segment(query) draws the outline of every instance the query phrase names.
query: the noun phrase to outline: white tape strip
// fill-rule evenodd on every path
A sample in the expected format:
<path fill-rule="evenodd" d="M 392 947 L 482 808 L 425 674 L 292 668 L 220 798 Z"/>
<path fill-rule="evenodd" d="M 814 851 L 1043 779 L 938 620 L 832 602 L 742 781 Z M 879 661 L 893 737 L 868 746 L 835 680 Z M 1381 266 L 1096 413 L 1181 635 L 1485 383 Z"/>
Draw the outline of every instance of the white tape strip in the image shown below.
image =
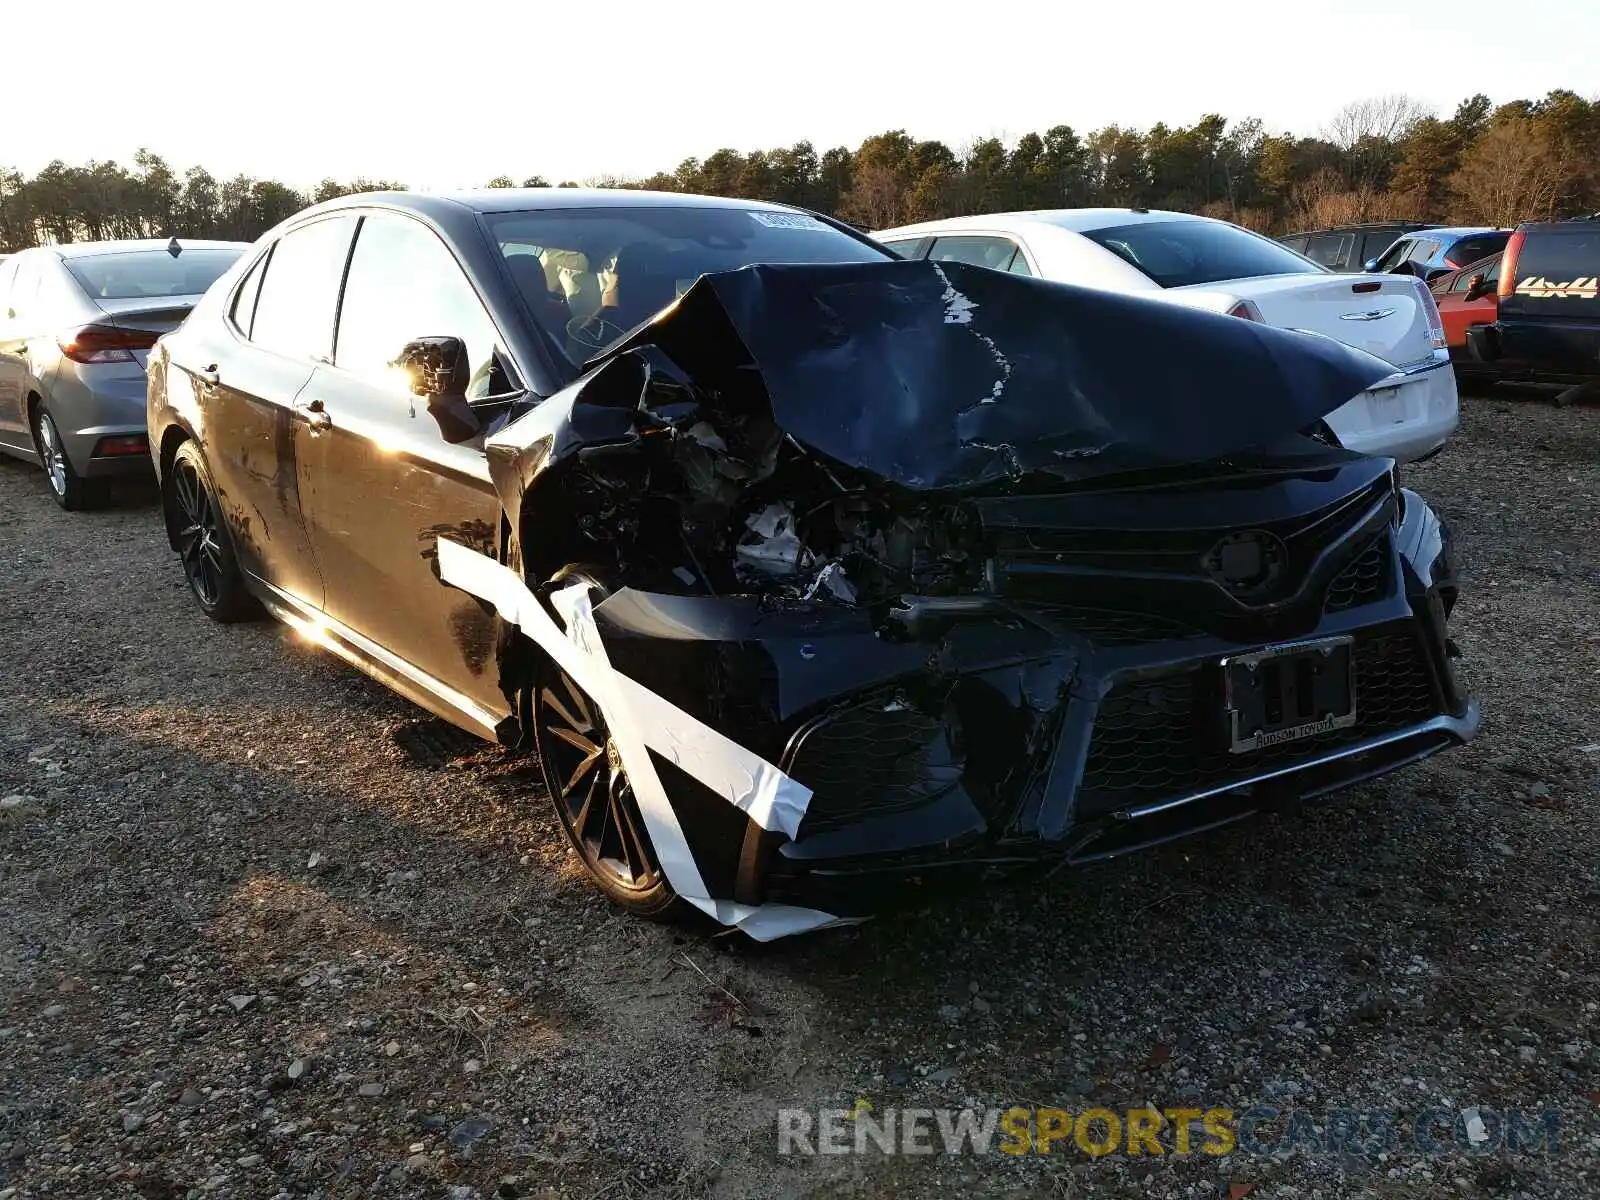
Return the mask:
<path fill-rule="evenodd" d="M 678 894 L 725 925 L 736 926 L 758 941 L 855 921 L 814 910 L 783 905 L 746 905 L 710 898 L 649 753 L 652 749 L 744 811 L 763 828 L 795 837 L 812 793 L 776 767 L 611 667 L 595 624 L 588 590 L 578 585 L 565 589 L 551 598 L 568 626 L 565 635 L 515 571 L 459 543 L 438 539 L 438 561 L 442 580 L 482 599 L 539 645 L 599 706 L 627 773 L 664 875 Z"/>

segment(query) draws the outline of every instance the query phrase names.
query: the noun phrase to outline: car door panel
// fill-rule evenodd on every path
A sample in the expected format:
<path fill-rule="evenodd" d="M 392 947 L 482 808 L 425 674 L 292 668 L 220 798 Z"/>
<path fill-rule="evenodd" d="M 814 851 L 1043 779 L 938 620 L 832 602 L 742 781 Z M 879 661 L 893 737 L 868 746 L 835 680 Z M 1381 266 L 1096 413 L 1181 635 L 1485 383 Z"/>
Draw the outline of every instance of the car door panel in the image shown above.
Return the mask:
<path fill-rule="evenodd" d="M 1486 267 L 1476 266 L 1459 270 L 1446 281 L 1439 283 L 1441 290 L 1435 293 L 1435 298 L 1446 332 L 1447 346 L 1455 351 L 1465 350 L 1467 329 L 1474 325 L 1495 323 L 1498 315 L 1498 297 L 1494 288 L 1498 278 L 1498 259 Z M 1483 274 L 1488 291 L 1473 300 L 1467 300 L 1467 286 L 1473 276 Z"/>
<path fill-rule="evenodd" d="M 469 353 L 468 394 L 480 398 L 509 385 L 503 372 L 496 374 L 501 338 L 479 297 L 446 244 L 422 222 L 394 214 L 368 214 L 357 233 L 343 290 L 333 365 L 318 368 L 300 403 L 307 418 L 295 431 L 303 511 L 327 587 L 325 610 L 334 620 L 485 708 L 506 712 L 494 658 L 496 626 L 489 606 L 438 581 L 437 538 L 446 536 L 494 556 L 502 513 L 479 440 L 461 445 L 447 442 L 423 400 L 411 395 L 405 378 L 389 365 L 409 340 L 442 335 L 461 338 Z"/>
<path fill-rule="evenodd" d="M 484 707 L 506 713 L 495 661 L 496 629 L 492 608 L 465 593 L 441 584 L 438 573 L 436 541 L 442 536 L 495 556 L 501 511 L 480 443 L 447 444 L 423 403 L 391 387 L 377 386 L 330 367 L 318 367 L 300 400 L 305 419 L 296 422 L 295 447 L 302 509 L 327 588 L 324 609 L 331 618 Z M 316 421 L 308 419 L 312 405 L 321 407 Z"/>
<path fill-rule="evenodd" d="M 33 452 L 32 432 L 28 425 L 25 400 L 28 369 L 27 346 L 30 317 L 27 303 L 22 294 L 25 286 L 30 293 L 36 289 L 33 256 L 11 259 L 0 265 L 0 444 L 10 451 Z"/>
<path fill-rule="evenodd" d="M 247 271 L 230 304 L 230 320 L 216 336 L 230 340 L 213 355 L 203 346 L 188 350 L 180 364 L 197 382 L 205 426 L 201 432 L 210 469 L 244 569 L 313 608 L 321 608 L 326 592 L 303 515 L 296 429 L 305 419 L 295 404 L 318 362 L 331 355 L 338 294 L 358 219 L 348 215 L 311 221 L 285 233 L 267 253 L 263 274 Z M 255 287 L 252 318 L 241 328 L 238 293 L 247 285 Z"/>
<path fill-rule="evenodd" d="M 204 426 L 199 431 L 211 476 L 242 567 L 249 572 L 312 607 L 321 607 L 325 592 L 302 516 L 297 463 L 295 400 L 312 375 L 312 365 L 243 344 L 232 347 L 224 359 L 190 350 L 172 363 L 190 378 Z M 208 370 L 219 359 L 226 362 L 225 372 Z"/>

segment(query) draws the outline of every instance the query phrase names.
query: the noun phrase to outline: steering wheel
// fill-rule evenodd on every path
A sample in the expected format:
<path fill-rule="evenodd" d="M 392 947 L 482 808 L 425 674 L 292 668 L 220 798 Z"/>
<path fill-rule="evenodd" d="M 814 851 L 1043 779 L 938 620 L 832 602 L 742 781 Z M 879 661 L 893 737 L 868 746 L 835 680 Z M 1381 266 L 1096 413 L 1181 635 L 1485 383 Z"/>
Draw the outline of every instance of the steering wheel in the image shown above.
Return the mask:
<path fill-rule="evenodd" d="M 568 338 L 586 348 L 598 351 L 603 350 L 624 335 L 627 330 L 604 318 L 598 312 L 587 316 L 574 317 L 565 325 Z"/>

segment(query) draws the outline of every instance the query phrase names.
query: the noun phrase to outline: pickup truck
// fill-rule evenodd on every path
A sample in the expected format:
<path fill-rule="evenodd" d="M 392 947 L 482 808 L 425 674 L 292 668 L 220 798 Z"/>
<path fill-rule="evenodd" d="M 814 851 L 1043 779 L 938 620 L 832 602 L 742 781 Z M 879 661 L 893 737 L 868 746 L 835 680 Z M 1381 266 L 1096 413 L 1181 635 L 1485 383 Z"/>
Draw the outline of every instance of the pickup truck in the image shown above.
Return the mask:
<path fill-rule="evenodd" d="M 1557 401 L 1600 392 L 1600 213 L 1590 217 L 1550 222 L 1529 222 L 1519 225 L 1503 251 L 1499 274 L 1497 320 L 1465 330 L 1468 353 L 1474 360 L 1492 366 L 1497 378 L 1572 385 Z"/>

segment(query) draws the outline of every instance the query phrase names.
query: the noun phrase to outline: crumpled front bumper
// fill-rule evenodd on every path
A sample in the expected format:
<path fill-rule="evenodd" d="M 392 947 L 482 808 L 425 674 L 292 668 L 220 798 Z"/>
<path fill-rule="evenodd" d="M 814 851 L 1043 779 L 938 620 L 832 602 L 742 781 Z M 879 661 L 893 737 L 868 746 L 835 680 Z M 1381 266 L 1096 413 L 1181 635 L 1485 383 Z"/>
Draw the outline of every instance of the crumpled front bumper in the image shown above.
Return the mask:
<path fill-rule="evenodd" d="M 804 903 L 844 915 L 872 907 L 911 879 L 955 870 L 987 872 L 1108 857 L 1341 789 L 1472 738 L 1479 716 L 1452 671 L 1445 622 L 1457 585 L 1447 532 L 1423 500 L 1408 492 L 1400 526 L 1382 538 L 1329 600 L 1319 622 L 1293 639 L 1352 636 L 1359 719 L 1353 727 L 1235 756 L 1221 740 L 1220 660 L 1265 644 L 1227 639 L 1165 619 L 1130 613 L 1067 618 L 1047 605 L 1015 604 L 922 628 L 913 637 L 884 637 L 864 610 L 622 590 L 594 609 L 609 658 L 639 683 L 781 768 L 814 793 L 795 837 L 754 828 L 697 799 L 688 775 L 668 788 L 701 871 L 743 902 Z"/>

